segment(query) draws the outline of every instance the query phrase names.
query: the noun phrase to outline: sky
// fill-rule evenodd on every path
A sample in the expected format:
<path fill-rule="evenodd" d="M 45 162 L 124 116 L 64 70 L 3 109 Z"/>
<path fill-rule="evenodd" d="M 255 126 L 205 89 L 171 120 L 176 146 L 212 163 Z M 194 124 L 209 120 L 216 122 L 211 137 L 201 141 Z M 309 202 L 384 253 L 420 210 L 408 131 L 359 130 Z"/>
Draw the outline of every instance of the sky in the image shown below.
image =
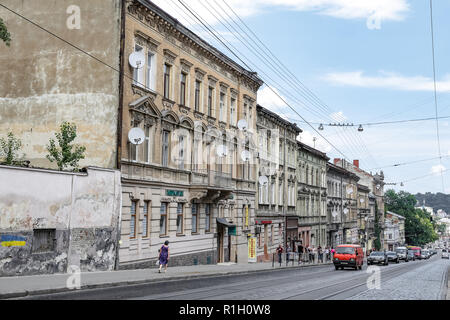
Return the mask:
<path fill-rule="evenodd" d="M 235 61 L 257 73 L 267 83 L 258 91 L 258 103 L 285 118 L 298 124 L 303 131 L 300 140 L 327 153 L 331 159 L 344 157 L 348 160 L 358 159 L 362 169 L 374 173 L 383 170 L 386 183 L 397 184 L 385 187 L 412 192 L 450 192 L 450 159 L 450 118 L 439 119 L 439 136 L 436 120 L 379 125 L 365 125 L 373 123 L 436 117 L 434 92 L 430 2 L 423 0 L 156 0 L 154 2 Z M 450 11 L 450 1 L 433 0 L 433 15 L 438 117 L 450 116 L 450 58 L 450 44 L 448 37 L 450 22 L 446 13 Z M 202 20 L 223 42 L 218 41 L 191 13 Z M 354 124 L 353 127 L 329 127 L 329 123 Z M 440 144 L 442 167 L 439 158 L 438 136 Z M 318 130 L 320 122 L 324 124 L 324 131 Z M 393 166 L 414 161 L 409 165 Z M 361 123 L 364 131 L 357 131 Z"/>

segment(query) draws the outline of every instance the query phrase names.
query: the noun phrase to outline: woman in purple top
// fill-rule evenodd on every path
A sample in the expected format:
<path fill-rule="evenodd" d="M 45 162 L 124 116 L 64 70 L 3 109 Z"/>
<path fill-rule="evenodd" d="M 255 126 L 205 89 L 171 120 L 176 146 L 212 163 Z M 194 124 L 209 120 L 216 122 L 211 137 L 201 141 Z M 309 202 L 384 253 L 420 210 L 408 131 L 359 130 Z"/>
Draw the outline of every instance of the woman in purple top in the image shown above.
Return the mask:
<path fill-rule="evenodd" d="M 159 273 L 161 273 L 161 269 L 164 264 L 165 268 L 165 272 L 167 271 L 169 255 L 169 249 L 168 244 L 169 246 L 169 241 L 165 241 L 164 245 L 161 247 L 159 257 L 159 261 L 160 265 L 159 269 Z"/>

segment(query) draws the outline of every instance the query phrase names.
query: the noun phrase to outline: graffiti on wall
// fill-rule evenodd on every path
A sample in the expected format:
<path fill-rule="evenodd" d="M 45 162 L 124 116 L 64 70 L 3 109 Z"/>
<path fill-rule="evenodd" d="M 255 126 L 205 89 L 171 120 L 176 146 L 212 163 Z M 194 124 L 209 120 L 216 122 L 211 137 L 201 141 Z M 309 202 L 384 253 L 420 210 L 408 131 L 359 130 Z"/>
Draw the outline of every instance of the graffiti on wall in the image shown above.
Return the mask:
<path fill-rule="evenodd" d="M 26 245 L 26 238 L 20 236 L 12 235 L 0 235 L 0 245 L 3 247 L 22 247 Z"/>

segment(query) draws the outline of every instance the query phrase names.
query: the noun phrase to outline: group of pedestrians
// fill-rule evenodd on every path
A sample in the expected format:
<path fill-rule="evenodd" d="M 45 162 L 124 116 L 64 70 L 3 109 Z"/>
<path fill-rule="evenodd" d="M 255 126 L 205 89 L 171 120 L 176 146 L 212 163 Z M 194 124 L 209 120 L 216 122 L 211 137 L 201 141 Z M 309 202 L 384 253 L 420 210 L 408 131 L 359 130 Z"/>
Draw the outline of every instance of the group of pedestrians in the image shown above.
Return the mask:
<path fill-rule="evenodd" d="M 298 259 L 299 263 L 303 262 L 314 263 L 317 255 L 317 262 L 322 263 L 331 261 L 335 253 L 335 249 L 329 246 L 323 248 L 319 245 L 317 248 L 309 246 L 305 247 L 300 243 L 297 247 L 296 253 L 298 254 Z M 278 257 L 278 261 L 281 265 L 282 260 L 282 256 L 285 251 L 286 254 L 286 261 L 289 261 L 290 255 L 293 254 L 291 247 L 290 248 L 289 243 L 284 250 L 281 244 L 276 250 Z"/>

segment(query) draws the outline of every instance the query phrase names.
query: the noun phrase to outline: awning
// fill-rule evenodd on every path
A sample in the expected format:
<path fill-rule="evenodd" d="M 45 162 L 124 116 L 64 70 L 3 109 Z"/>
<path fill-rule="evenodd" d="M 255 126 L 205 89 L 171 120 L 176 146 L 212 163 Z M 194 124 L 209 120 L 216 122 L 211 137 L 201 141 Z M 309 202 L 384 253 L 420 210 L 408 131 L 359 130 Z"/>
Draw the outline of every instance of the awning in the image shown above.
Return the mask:
<path fill-rule="evenodd" d="M 217 223 L 220 224 L 221 224 L 228 227 L 236 227 L 236 225 L 234 224 L 229 223 L 226 219 L 222 218 L 216 218 Z"/>

